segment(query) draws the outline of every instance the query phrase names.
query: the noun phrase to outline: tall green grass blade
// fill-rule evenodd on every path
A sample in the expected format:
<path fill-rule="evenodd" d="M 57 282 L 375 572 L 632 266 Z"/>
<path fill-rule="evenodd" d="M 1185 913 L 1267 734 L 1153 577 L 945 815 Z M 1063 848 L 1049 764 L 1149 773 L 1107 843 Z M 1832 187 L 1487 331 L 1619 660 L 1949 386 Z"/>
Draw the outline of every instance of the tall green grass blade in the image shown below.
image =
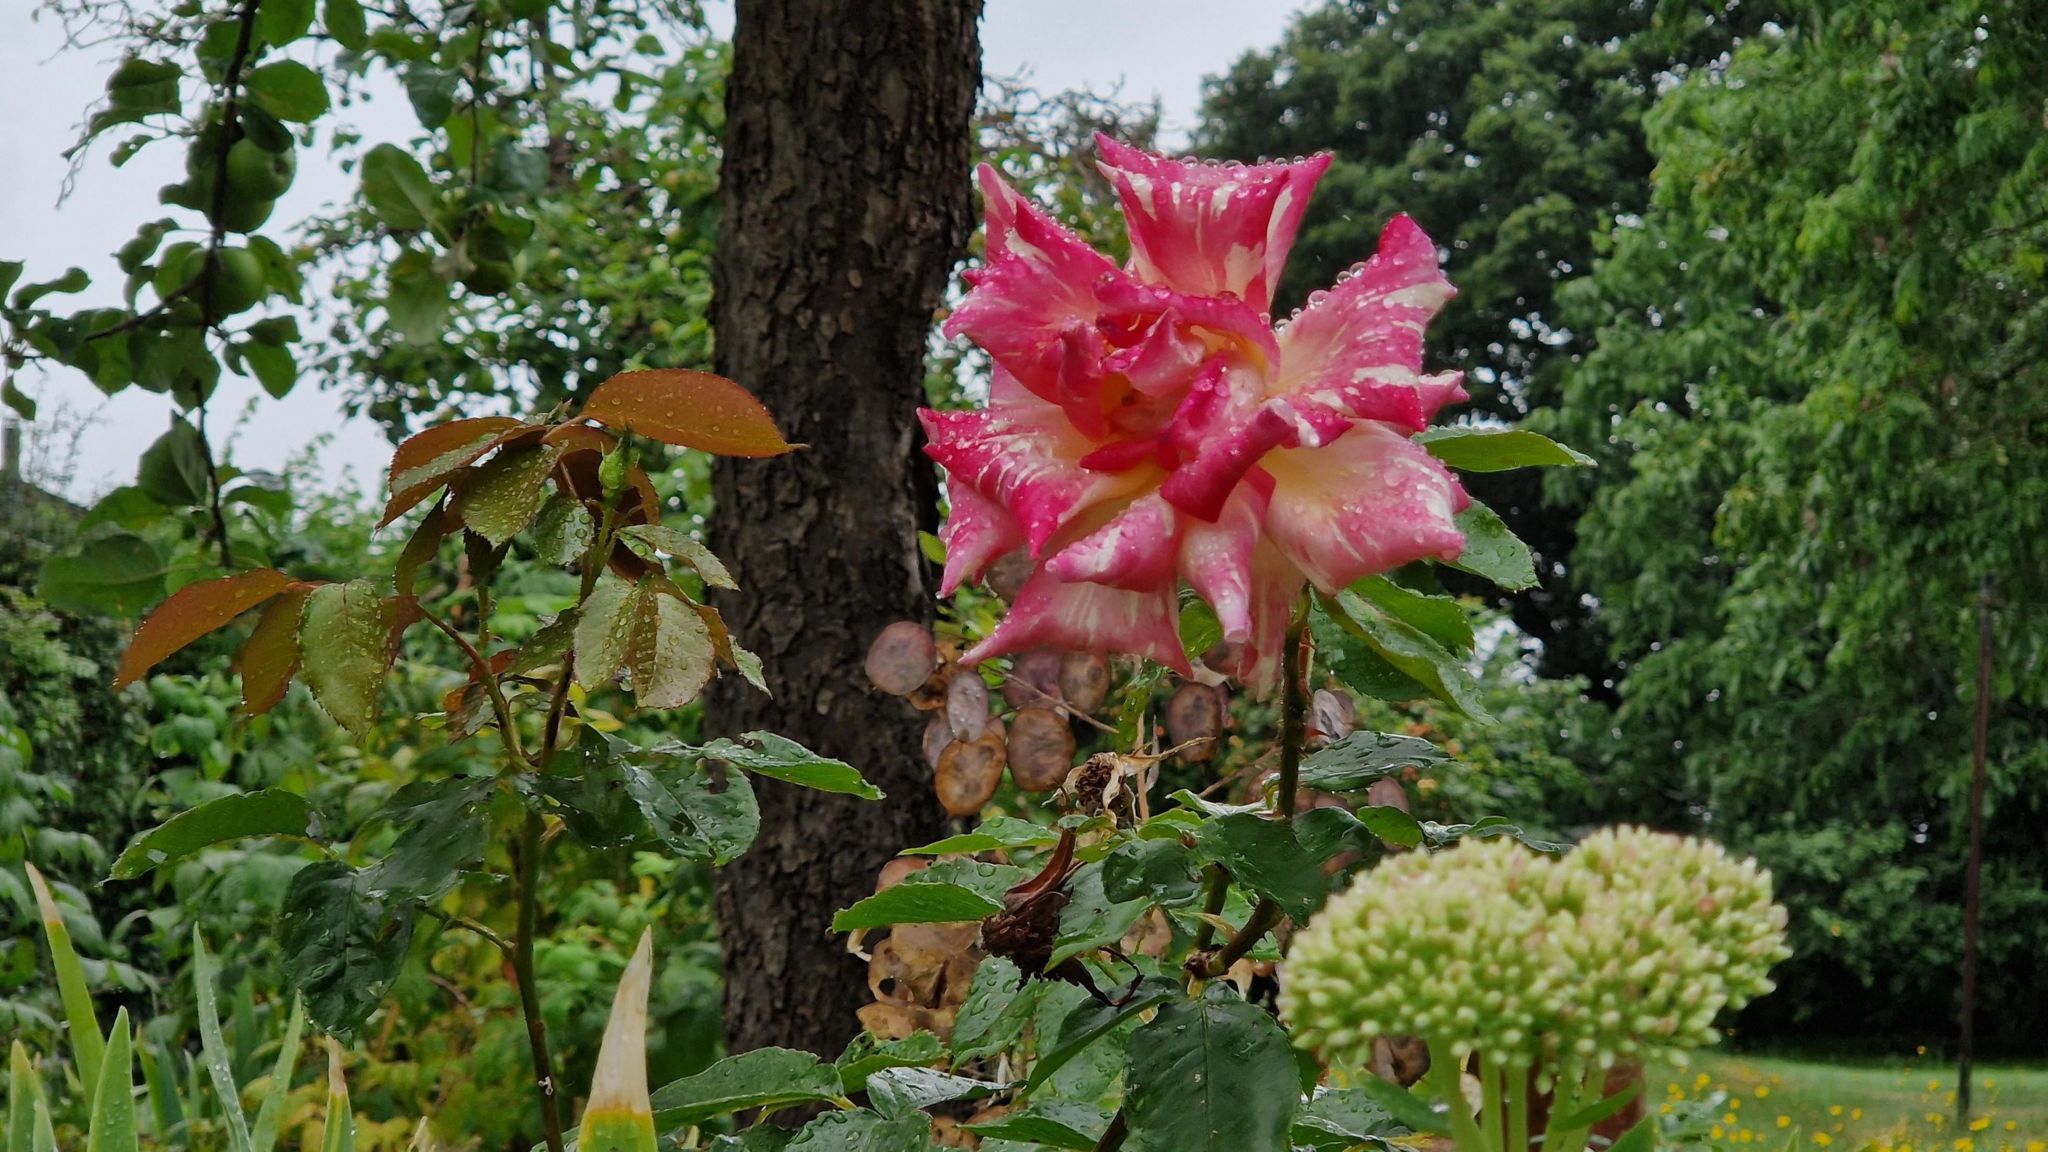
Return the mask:
<path fill-rule="evenodd" d="M 285 1035 L 271 1074 L 268 1090 L 258 1112 L 251 1134 L 252 1152 L 273 1152 L 284 1102 L 290 1091 L 292 1079 L 300 1051 L 304 1017 L 302 1001 L 295 996 Z"/>
<path fill-rule="evenodd" d="M 34 1125 L 32 1138 L 29 1147 L 29 1152 L 56 1152 L 54 1127 L 46 1101 L 39 1093 L 32 1100 L 34 1115 Z"/>
<path fill-rule="evenodd" d="M 223 1041 L 218 1014 L 216 991 L 217 966 L 206 948 L 201 934 L 195 926 L 193 935 L 194 951 L 193 981 L 197 1000 L 203 1055 L 210 1080 L 219 1099 L 227 1127 L 230 1152 L 251 1152 L 251 1141 L 227 1047 Z"/>
<path fill-rule="evenodd" d="M 189 1146 L 189 1134 L 183 1131 L 183 1108 L 173 1079 L 166 1075 L 165 1067 L 175 1070 L 175 1063 L 170 1062 L 145 1040 L 137 1045 L 136 1054 L 142 1071 L 154 1134 L 158 1139 L 167 1143 L 175 1136 L 180 1146 Z"/>
<path fill-rule="evenodd" d="M 25 1047 L 18 1039 L 11 1044 L 9 1060 L 9 1105 L 5 1152 L 30 1152 L 35 1113 L 33 1102 L 41 1100 L 40 1078 L 30 1062 Z"/>
<path fill-rule="evenodd" d="M 342 1049 L 337 1041 L 331 1037 L 327 1039 L 328 1059 L 328 1080 L 327 1107 L 321 1152 L 354 1152 L 356 1128 L 343 1069 Z"/>
<path fill-rule="evenodd" d="M 70 940 L 68 930 L 41 874 L 32 864 L 24 864 L 37 902 L 58 978 L 59 990 L 67 1021 L 72 1051 L 81 1083 L 90 1089 L 98 1084 L 105 1047 L 81 964 Z"/>
<path fill-rule="evenodd" d="M 139 1152 L 138 1118 L 134 1093 L 131 1031 L 127 1013 L 124 1007 L 118 1012 L 103 1051 L 100 1074 L 94 1094 L 87 1141 L 87 1152 Z"/>

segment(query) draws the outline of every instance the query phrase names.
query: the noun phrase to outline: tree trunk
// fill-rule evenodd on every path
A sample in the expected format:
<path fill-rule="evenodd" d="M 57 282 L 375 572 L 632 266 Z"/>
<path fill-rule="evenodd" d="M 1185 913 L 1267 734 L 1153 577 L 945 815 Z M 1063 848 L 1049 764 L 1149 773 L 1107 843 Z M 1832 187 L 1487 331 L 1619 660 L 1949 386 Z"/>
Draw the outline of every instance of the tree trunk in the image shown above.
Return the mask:
<path fill-rule="evenodd" d="M 920 557 L 917 531 L 934 528 L 936 483 L 915 422 L 934 311 L 971 228 L 970 122 L 980 80 L 979 0 L 739 0 L 728 91 L 713 309 L 717 370 L 758 393 L 790 439 L 809 447 L 772 461 L 719 461 L 712 543 L 746 589 L 721 606 L 737 637 L 764 657 L 772 700 L 729 678 L 716 684 L 707 711 L 719 732 L 771 729 L 855 765 L 889 795 L 876 804 L 759 782 L 763 826 L 753 851 L 722 872 L 717 904 L 725 961 L 725 1033 L 732 1052 L 779 1044 L 834 1056 L 860 1027 L 855 1012 L 868 999 L 865 969 L 829 930 L 832 912 L 871 892 L 879 867 L 899 849 L 944 834 L 919 748 L 920 722 L 868 686 L 862 669 L 867 643 L 890 621 L 930 618 L 935 580 Z"/>

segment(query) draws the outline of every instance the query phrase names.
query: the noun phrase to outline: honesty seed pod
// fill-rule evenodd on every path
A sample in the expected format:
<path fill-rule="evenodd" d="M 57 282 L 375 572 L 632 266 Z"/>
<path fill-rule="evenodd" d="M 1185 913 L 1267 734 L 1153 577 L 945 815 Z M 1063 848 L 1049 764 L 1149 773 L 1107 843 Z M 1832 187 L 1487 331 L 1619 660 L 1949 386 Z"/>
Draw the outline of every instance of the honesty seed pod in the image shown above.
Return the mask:
<path fill-rule="evenodd" d="M 1224 722 L 1225 703 L 1222 689 L 1189 682 L 1181 686 L 1169 700 L 1165 710 L 1165 725 L 1169 740 L 1174 746 L 1183 746 L 1177 755 L 1185 762 L 1204 762 L 1214 757 Z"/>
<path fill-rule="evenodd" d="M 1002 688 L 1003 698 L 1014 708 L 1055 706 L 1061 701 L 1060 678 L 1063 660 L 1060 653 L 1047 649 L 1034 649 L 1017 655 Z"/>
<path fill-rule="evenodd" d="M 1036 792 L 1047 792 L 1059 787 L 1072 770 L 1077 743 L 1069 721 L 1051 708 L 1031 707 L 1016 712 L 1009 721 L 1008 760 L 1012 778 L 1020 789 Z"/>
<path fill-rule="evenodd" d="M 1082 713 L 1092 713 L 1103 705 L 1108 693 L 1110 680 L 1108 662 L 1102 654 L 1093 652 L 1072 652 L 1062 657 L 1058 681 L 1061 695 L 1067 704 Z"/>
<path fill-rule="evenodd" d="M 940 664 L 937 649 L 929 630 L 915 621 L 899 621 L 884 628 L 872 642 L 865 661 L 866 674 L 877 689 L 892 696 L 908 696 L 924 685 Z"/>
<path fill-rule="evenodd" d="M 971 741 L 954 740 L 941 755 L 934 776 L 934 790 L 943 807 L 951 816 L 962 817 L 978 814 L 997 790 L 1007 761 L 1007 751 L 1004 731 L 1000 721 L 990 719 L 979 738 Z"/>

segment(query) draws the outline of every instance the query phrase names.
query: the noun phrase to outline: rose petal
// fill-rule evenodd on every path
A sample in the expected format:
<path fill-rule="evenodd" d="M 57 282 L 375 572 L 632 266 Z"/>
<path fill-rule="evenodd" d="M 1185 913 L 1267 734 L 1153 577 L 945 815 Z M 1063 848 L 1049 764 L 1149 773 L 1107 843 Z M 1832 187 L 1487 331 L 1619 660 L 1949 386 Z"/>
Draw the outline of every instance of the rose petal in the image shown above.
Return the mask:
<path fill-rule="evenodd" d="M 1334 592 L 1358 580 L 1424 558 L 1456 560 L 1464 541 L 1452 518 L 1470 502 L 1455 478 L 1422 447 L 1387 425 L 1363 421 L 1329 446 L 1310 449 L 1284 449 L 1270 453 L 1261 464 L 1274 481 L 1265 521 L 1266 535 L 1323 591 Z"/>
<path fill-rule="evenodd" d="M 1121 143 L 1099 133 L 1095 136 L 1102 171 L 1117 189 L 1129 228 L 1134 269 L 1142 279 L 1196 295 L 1234 294 L 1259 312 L 1267 309 L 1314 186 L 1332 161 L 1327 154 L 1287 163 L 1250 165 L 1216 164 L 1166 158 Z"/>
<path fill-rule="evenodd" d="M 1312 295 L 1309 306 L 1279 330 L 1280 360 L 1275 392 L 1309 398 L 1352 416 L 1395 422 L 1419 431 L 1443 404 L 1464 398 L 1458 374 L 1421 375 L 1424 327 L 1456 293 L 1438 268 L 1436 246 L 1413 220 L 1402 214 L 1385 226 L 1375 255 L 1329 291 Z"/>
<path fill-rule="evenodd" d="M 1262 539 L 1254 550 L 1251 568 L 1251 635 L 1240 648 L 1236 676 L 1256 696 L 1264 698 L 1279 684 L 1284 670 L 1283 650 L 1290 619 L 1306 583 L 1302 573 L 1270 542 Z"/>
<path fill-rule="evenodd" d="M 1079 509 L 1093 502 L 1117 482 L 1081 468 L 1077 462 L 1093 445 L 1073 428 L 1056 409 L 1041 403 L 1035 406 L 1013 405 L 982 411 L 919 411 L 929 440 L 924 450 L 962 486 L 969 486 L 1005 510 L 1022 529 L 1034 552 Z"/>
<path fill-rule="evenodd" d="M 1008 653 L 1041 647 L 1069 650 L 1103 648 L 1149 658 L 1184 674 L 1192 673 L 1178 636 L 1176 591 L 1170 580 L 1149 591 L 1132 591 L 1091 583 L 1065 583 L 1042 567 L 1027 583 L 995 632 L 962 656 L 963 663 L 972 664 Z"/>
<path fill-rule="evenodd" d="M 938 533 L 947 551 L 940 595 L 950 595 L 962 584 L 977 580 L 996 559 L 1026 543 L 1026 534 L 1016 520 L 999 505 L 984 497 L 969 484 L 962 483 L 949 487 L 949 516 Z"/>
<path fill-rule="evenodd" d="M 1244 486 L 1230 499 L 1214 523 L 1190 519 L 1180 544 L 1179 572 L 1199 596 L 1213 607 L 1221 626 L 1223 639 L 1236 645 L 1249 641 L 1253 625 L 1252 606 L 1253 588 L 1252 561 L 1266 500 L 1249 486 Z"/>
<path fill-rule="evenodd" d="M 1048 572 L 1069 583 L 1084 581 L 1133 590 L 1150 590 L 1173 578 L 1178 529 L 1176 512 L 1156 491 L 1132 501 L 1101 526 L 1058 551 L 1047 563 Z"/>

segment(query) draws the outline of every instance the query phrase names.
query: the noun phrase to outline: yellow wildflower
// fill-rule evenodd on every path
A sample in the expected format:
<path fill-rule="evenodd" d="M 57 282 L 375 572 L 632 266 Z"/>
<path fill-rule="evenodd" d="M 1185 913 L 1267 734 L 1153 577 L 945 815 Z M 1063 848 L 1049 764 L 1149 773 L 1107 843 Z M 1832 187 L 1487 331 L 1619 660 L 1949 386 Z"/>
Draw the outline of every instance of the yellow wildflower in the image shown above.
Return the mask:
<path fill-rule="evenodd" d="M 1969 1125 L 1970 1132 L 1979 1132 L 1984 1131 L 1990 1127 L 1992 1121 L 1988 1116 L 1984 1116 L 1971 1121 Z"/>
<path fill-rule="evenodd" d="M 1776 1119 L 1776 1125 L 1781 1129 L 1788 1128 L 1791 1123 L 1791 1118 L 1786 1115 L 1779 1115 Z"/>
<path fill-rule="evenodd" d="M 1828 1133 L 1822 1132 L 1813 1133 L 1812 1139 L 1814 1144 L 1819 1147 L 1826 1147 L 1832 1144 L 1832 1138 Z"/>

